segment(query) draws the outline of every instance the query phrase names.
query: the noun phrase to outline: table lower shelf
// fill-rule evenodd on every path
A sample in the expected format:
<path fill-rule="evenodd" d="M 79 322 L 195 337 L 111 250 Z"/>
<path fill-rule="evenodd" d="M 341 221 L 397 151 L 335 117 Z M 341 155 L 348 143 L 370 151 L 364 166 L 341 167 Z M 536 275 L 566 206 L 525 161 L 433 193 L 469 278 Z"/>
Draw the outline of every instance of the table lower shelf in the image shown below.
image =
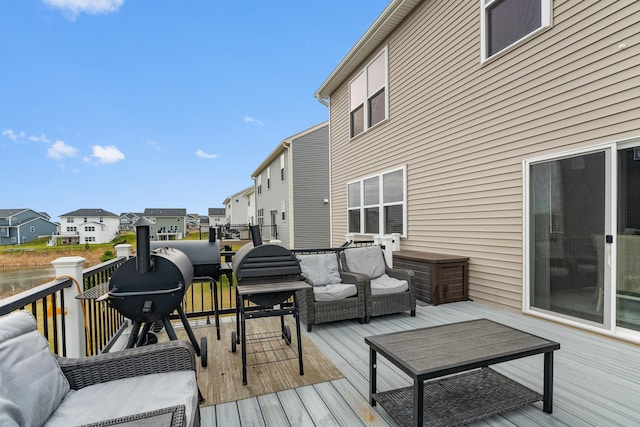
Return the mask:
<path fill-rule="evenodd" d="M 489 368 L 484 368 L 445 378 L 424 382 L 424 426 L 454 426 L 474 422 L 501 413 L 522 407 L 534 402 L 542 400 L 543 396 Z M 375 400 L 402 426 L 411 426 L 413 415 L 413 387 L 403 388 L 374 394 Z"/>

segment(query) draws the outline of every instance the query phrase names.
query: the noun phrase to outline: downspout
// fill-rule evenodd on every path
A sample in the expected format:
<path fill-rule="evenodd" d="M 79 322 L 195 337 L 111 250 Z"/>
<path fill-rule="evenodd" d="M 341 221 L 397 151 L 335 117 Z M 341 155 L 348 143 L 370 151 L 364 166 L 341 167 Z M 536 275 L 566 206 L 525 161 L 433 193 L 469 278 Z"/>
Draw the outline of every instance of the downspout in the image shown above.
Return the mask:
<path fill-rule="evenodd" d="M 293 213 L 294 211 L 292 203 L 293 193 L 293 171 L 292 167 L 293 163 L 292 156 L 291 140 L 283 140 L 281 144 L 287 153 L 287 161 L 286 163 L 287 167 L 286 172 L 288 172 L 288 176 L 286 181 L 288 190 L 287 191 L 287 197 L 286 216 L 289 223 L 288 231 L 289 239 L 289 248 L 295 248 L 294 223 L 294 217 Z"/>

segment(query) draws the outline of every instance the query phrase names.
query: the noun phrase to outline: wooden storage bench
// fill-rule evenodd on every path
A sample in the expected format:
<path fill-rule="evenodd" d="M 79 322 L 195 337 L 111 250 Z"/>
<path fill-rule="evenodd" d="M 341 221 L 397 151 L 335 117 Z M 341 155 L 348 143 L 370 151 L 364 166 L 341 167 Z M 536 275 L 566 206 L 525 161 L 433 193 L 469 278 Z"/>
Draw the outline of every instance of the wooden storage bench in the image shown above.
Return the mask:
<path fill-rule="evenodd" d="M 402 250 L 393 252 L 393 267 L 412 269 L 415 273 L 415 290 L 417 299 L 424 301 L 433 305 L 452 302 L 468 300 L 468 257 L 462 257 L 450 255 L 417 251 Z"/>

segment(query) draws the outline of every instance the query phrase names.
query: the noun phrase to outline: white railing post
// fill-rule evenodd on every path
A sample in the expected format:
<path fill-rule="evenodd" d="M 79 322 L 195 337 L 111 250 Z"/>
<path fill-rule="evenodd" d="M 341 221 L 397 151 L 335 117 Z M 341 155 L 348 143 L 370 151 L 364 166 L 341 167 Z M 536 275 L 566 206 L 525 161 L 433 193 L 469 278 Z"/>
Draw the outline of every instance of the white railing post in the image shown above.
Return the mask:
<path fill-rule="evenodd" d="M 131 256 L 132 252 L 131 247 L 132 249 L 132 244 L 119 244 L 115 246 L 116 252 L 116 256 L 119 257 L 124 257 L 128 260 Z"/>
<path fill-rule="evenodd" d="M 389 235 L 382 235 L 378 236 L 377 235 L 380 245 L 385 246 L 383 251 L 387 265 L 391 268 L 393 268 L 393 236 Z"/>
<path fill-rule="evenodd" d="M 60 316 L 65 315 L 66 343 L 67 357 L 81 357 L 86 356 L 86 345 L 85 322 L 83 306 L 81 302 L 74 297 L 82 293 L 83 273 L 83 265 L 86 259 L 78 256 L 56 258 L 51 262 L 56 272 L 56 278 L 72 278 L 72 286 L 64 289 L 65 313 L 57 314 Z M 61 329 L 57 332 L 61 335 Z M 61 325 L 60 321 L 57 325 Z"/>
<path fill-rule="evenodd" d="M 353 242 L 355 238 L 355 234 L 353 233 L 347 233 L 345 236 L 347 242 L 351 243 L 352 242 Z"/>

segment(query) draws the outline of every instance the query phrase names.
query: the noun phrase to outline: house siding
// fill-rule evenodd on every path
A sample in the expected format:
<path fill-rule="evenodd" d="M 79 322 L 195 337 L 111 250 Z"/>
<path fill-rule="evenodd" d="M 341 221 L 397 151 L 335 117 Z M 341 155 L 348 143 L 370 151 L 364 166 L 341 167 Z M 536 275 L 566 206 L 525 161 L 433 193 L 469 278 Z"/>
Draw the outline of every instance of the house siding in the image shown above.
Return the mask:
<path fill-rule="evenodd" d="M 262 191 L 260 195 L 256 194 L 256 208 L 260 208 L 264 209 L 264 225 L 277 225 L 277 236 L 284 247 L 290 247 L 290 229 L 289 231 L 290 217 L 289 194 L 288 179 L 283 182 L 280 179 L 280 158 L 276 157 L 261 173 L 262 177 Z M 285 221 L 282 220 L 282 203 L 284 200 L 286 204 Z M 267 185 L 267 168 L 270 167 L 270 189 Z M 284 150 L 285 164 L 288 164 L 288 151 Z M 272 224 L 271 213 L 275 209 L 275 223 Z M 289 170 L 284 173 L 289 175 Z"/>
<path fill-rule="evenodd" d="M 379 47 L 388 46 L 389 119 L 355 138 L 349 139 L 348 80 L 330 95 L 332 216 L 332 242 L 341 244 L 347 231 L 346 182 L 397 166 L 407 165 L 407 238 L 402 241 L 402 249 L 431 251 L 470 257 L 469 282 L 470 298 L 518 309 L 522 306 L 523 212 L 522 159 L 640 136 L 640 42 L 640 2 L 553 1 L 553 27 L 499 57 L 482 64 L 480 60 L 480 5 L 476 0 L 456 2 L 423 1 Z M 619 49 L 620 43 L 627 43 L 627 49 Z"/>
<path fill-rule="evenodd" d="M 292 216 L 294 223 L 292 244 L 297 248 L 321 248 L 330 246 L 330 227 L 329 204 L 324 204 L 324 199 L 329 199 L 329 163 L 328 159 L 329 141 L 329 126 L 327 125 L 294 140 L 292 146 L 292 170 L 291 177 L 285 178 L 292 181 L 293 193 L 293 203 Z"/>

